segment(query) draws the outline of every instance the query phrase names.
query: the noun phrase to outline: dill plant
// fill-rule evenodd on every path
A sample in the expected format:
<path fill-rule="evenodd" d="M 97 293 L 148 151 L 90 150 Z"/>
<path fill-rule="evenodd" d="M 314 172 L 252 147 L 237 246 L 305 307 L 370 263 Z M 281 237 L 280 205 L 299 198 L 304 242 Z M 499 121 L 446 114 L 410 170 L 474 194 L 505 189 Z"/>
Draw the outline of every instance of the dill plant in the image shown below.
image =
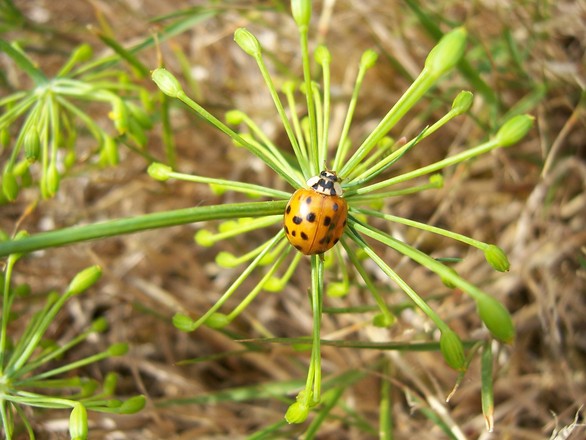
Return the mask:
<path fill-rule="evenodd" d="M 310 298 L 314 324 L 311 339 L 307 339 L 311 352 L 305 385 L 288 408 L 284 418 L 290 423 L 303 423 L 320 401 L 327 411 L 340 395 L 322 392 L 320 331 L 324 295 L 328 293 L 342 295 L 348 292 L 351 280 L 360 279 L 379 308 L 372 324 L 382 327 L 392 326 L 396 319 L 364 264 L 366 258 L 372 260 L 388 278 L 389 282 L 399 287 L 439 330 L 440 336 L 436 346 L 448 365 L 463 374 L 474 351 L 465 352 L 467 346 L 415 289 L 403 280 L 364 238 L 372 239 L 435 272 L 447 286 L 455 287 L 469 295 L 489 333 L 482 345 L 484 352 L 490 351 L 491 338 L 508 344 L 515 337 L 511 316 L 500 302 L 457 274 L 448 266 L 410 245 L 376 228 L 369 219 L 395 222 L 457 240 L 478 249 L 495 270 L 506 271 L 510 266 L 505 254 L 498 246 L 379 210 L 381 200 L 439 187 L 442 183 L 442 170 L 502 147 L 510 146 L 522 139 L 532 126 L 533 118 L 522 114 L 507 120 L 491 138 L 483 143 L 406 173 L 393 175 L 391 167 L 414 147 L 451 120 L 467 112 L 473 100 L 472 92 L 463 91 L 455 96 L 452 107 L 440 120 L 422 129 L 414 138 L 394 141 L 387 135 L 407 113 L 445 74 L 456 66 L 465 51 L 466 30 L 458 27 L 444 36 L 427 57 L 421 73 L 360 145 L 352 145 L 348 137 L 364 77 L 376 61 L 377 53 L 369 50 L 363 54 L 341 135 L 335 148 L 329 150 L 330 94 L 330 54 L 326 46 L 318 46 L 313 56 L 322 73 L 319 87 L 310 74 L 312 60 L 308 47 L 311 2 L 292 0 L 293 17 L 298 27 L 303 70 L 303 80 L 286 82 L 279 92 L 263 59 L 262 46 L 248 30 L 239 28 L 235 33 L 236 43 L 255 60 L 281 119 L 291 147 L 289 151 L 277 148 L 249 116 L 238 110 L 227 112 L 225 123 L 213 115 L 186 94 L 176 78 L 162 67 L 153 71 L 152 78 L 163 93 L 182 102 L 204 119 L 231 138 L 237 147 L 244 148 L 259 158 L 293 190 L 305 187 L 306 181 L 326 167 L 339 173 L 349 209 L 348 224 L 340 243 L 324 255 L 303 256 L 289 244 L 281 227 L 284 209 L 292 192 L 242 182 L 185 174 L 166 164 L 152 163 L 147 171 L 156 180 L 178 179 L 208 185 L 217 193 L 234 191 L 271 200 L 180 209 L 48 232 L 0 243 L 0 256 L 150 229 L 203 221 L 222 220 L 217 231 L 202 228 L 194 238 L 200 246 L 212 246 L 220 241 L 266 227 L 276 231 L 271 238 L 242 255 L 220 252 L 215 258 L 219 267 L 243 267 L 241 273 L 208 311 L 196 318 L 179 313 L 172 319 L 175 326 L 184 331 L 194 331 L 203 324 L 218 329 L 228 326 L 263 290 L 281 291 L 290 281 L 303 258 L 309 258 L 311 270 Z M 232 311 L 223 310 L 227 301 L 239 290 L 246 279 L 257 271 L 262 273 L 261 278 Z M 489 430 L 491 426 L 491 379 L 488 373 L 483 383 L 483 406 Z M 326 272 L 332 266 L 342 274 L 342 282 L 327 285 Z M 300 96 L 304 98 L 307 116 L 301 118 L 295 111 Z M 381 416 L 381 429 L 390 429 L 388 418 Z M 488 352 L 482 359 L 487 369 L 491 358 Z M 381 407 L 389 406 L 383 398 Z"/>
<path fill-rule="evenodd" d="M 423 128 L 416 137 L 395 142 L 389 140 L 388 133 L 443 75 L 456 66 L 465 51 L 466 31 L 460 27 L 446 34 L 427 56 L 423 70 L 404 94 L 359 146 L 353 147 L 348 137 L 362 82 L 367 71 L 376 61 L 376 52 L 368 50 L 362 57 L 354 91 L 337 147 L 329 151 L 330 69 L 331 56 L 326 46 L 319 46 L 314 53 L 315 62 L 321 67 L 322 83 L 318 86 L 311 77 L 311 61 L 308 46 L 308 31 L 311 14 L 311 2 L 291 1 L 293 16 L 298 28 L 303 66 L 303 81 L 287 82 L 281 91 L 286 98 L 287 110 L 265 64 L 261 44 L 248 30 L 242 28 L 235 31 L 235 41 L 257 64 L 280 117 L 294 156 L 293 161 L 263 133 L 250 117 L 237 109 L 226 114 L 227 125 L 208 112 L 186 94 L 177 79 L 164 68 L 156 69 L 151 76 L 165 94 L 178 99 L 231 138 L 235 144 L 250 151 L 295 189 L 304 188 L 307 180 L 324 168 L 335 171 L 341 177 L 344 196 L 349 206 L 348 225 L 340 244 L 325 255 L 311 255 L 311 279 L 310 294 L 314 325 L 311 343 L 311 356 L 306 384 L 286 413 L 288 423 L 302 423 L 321 399 L 320 323 L 324 294 L 329 287 L 324 284 L 325 260 L 330 258 L 344 274 L 345 282 L 334 287 L 344 293 L 348 288 L 349 271 L 354 270 L 368 288 L 379 308 L 374 324 L 382 327 L 391 325 L 396 320 L 363 264 L 364 256 L 370 258 L 413 302 L 433 322 L 440 332 L 439 348 L 446 362 L 454 369 L 464 372 L 468 362 L 462 341 L 415 290 L 402 279 L 363 238 L 369 237 L 408 257 L 440 276 L 446 285 L 461 289 L 475 302 L 479 316 L 494 339 L 507 343 L 514 339 L 514 328 L 510 315 L 501 303 L 455 273 L 452 269 L 412 246 L 396 239 L 370 224 L 367 219 L 371 217 L 399 223 L 461 241 L 482 251 L 488 263 L 498 271 L 508 271 L 509 263 L 504 252 L 494 244 L 484 243 L 456 233 L 373 209 L 382 199 L 442 186 L 441 170 L 501 147 L 509 146 L 519 141 L 531 129 L 533 118 L 527 115 L 516 116 L 505 122 L 493 137 L 484 143 L 407 173 L 389 177 L 389 168 L 412 148 L 449 121 L 468 111 L 472 103 L 472 92 L 463 91 L 455 97 L 451 110 L 433 125 Z M 225 267 L 247 266 L 220 298 L 208 311 L 196 319 L 178 313 L 174 318 L 174 325 L 185 331 L 194 331 L 203 324 L 220 329 L 233 321 L 262 290 L 282 290 L 304 257 L 290 246 L 281 229 L 272 238 L 244 255 L 237 256 L 223 251 L 217 255 L 216 264 Z M 158 180 L 177 179 L 207 184 L 217 191 L 239 191 L 256 197 L 262 196 L 284 201 L 280 208 L 291 197 L 291 193 L 247 183 L 182 174 L 165 165 L 154 163 L 149 168 L 150 175 Z M 260 215 L 224 223 L 217 233 L 204 229 L 195 234 L 196 243 L 210 247 L 217 242 L 249 231 L 282 223 L 282 211 L 275 210 L 274 215 Z M 263 266 L 268 266 L 260 280 L 233 311 L 225 314 L 219 311 L 254 270 Z M 406 189 L 392 189 L 393 185 L 417 179 L 429 175 L 429 180 Z M 307 116 L 301 120 L 295 111 L 299 94 L 305 97 Z M 230 126 L 244 127 L 247 132 L 240 132 Z M 276 276 L 281 267 L 286 267 L 284 274 Z"/>

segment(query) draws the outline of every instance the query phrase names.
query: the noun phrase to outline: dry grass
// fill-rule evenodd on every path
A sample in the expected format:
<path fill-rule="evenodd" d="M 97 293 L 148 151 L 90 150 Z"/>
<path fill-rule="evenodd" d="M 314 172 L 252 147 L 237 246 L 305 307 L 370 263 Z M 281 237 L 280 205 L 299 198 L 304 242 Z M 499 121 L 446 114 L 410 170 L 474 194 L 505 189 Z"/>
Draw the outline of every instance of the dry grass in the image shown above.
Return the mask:
<path fill-rule="evenodd" d="M 586 3 L 568 0 L 549 5 L 544 2 L 422 2 L 426 11 L 468 27 L 472 46 L 488 51 L 489 60 L 477 50 L 469 55 L 471 63 L 483 66 L 482 76 L 502 101 L 501 114 L 541 86 L 545 92 L 541 99 L 530 99 L 527 110 L 537 117 L 536 127 L 522 143 L 449 171 L 443 190 L 401 199 L 390 208 L 399 215 L 430 222 L 501 246 L 509 253 L 511 272 L 496 275 L 482 264 L 482 255 L 427 236 L 416 236 L 401 228 L 393 229 L 435 256 L 466 256 L 456 270 L 502 300 L 512 313 L 519 333 L 513 346 L 502 348 L 496 372 L 495 434 L 486 434 L 480 406 L 478 364 L 474 361 L 462 385 L 448 405 L 443 403 L 456 378 L 436 354 L 390 355 L 395 369 L 393 410 L 396 438 L 441 439 L 445 435 L 417 410 L 424 403 L 406 399 L 405 392 L 441 407 L 469 439 L 548 439 L 553 429 L 569 425 L 586 400 L 586 115 L 580 95 L 585 87 Z M 203 328 L 192 334 L 179 333 L 168 321 L 175 311 L 205 312 L 235 274 L 210 265 L 218 248 L 202 249 L 193 244 L 194 226 L 149 232 L 41 252 L 18 265 L 18 282 L 29 282 L 37 293 L 62 286 L 79 268 L 98 263 L 106 273 L 94 292 L 74 300 L 53 331 L 56 338 L 65 338 L 77 332 L 93 318 L 103 314 L 111 324 L 111 331 L 83 347 L 89 354 L 116 341 L 129 341 L 132 348 L 128 356 L 92 367 L 88 373 L 98 378 L 112 370 L 121 374 L 121 394 L 145 393 L 150 401 L 139 415 L 119 417 L 91 414 L 91 438 L 128 439 L 240 438 L 282 418 L 286 405 L 267 400 L 158 408 L 157 402 L 235 387 L 304 377 L 304 366 L 292 359 L 306 359 L 283 346 L 269 347 L 267 352 L 228 356 L 218 360 L 177 367 L 180 360 L 240 349 L 228 336 Z M 333 130 L 339 130 L 359 58 L 366 48 L 375 47 L 382 55 L 365 82 L 352 138 L 359 139 L 381 118 L 408 85 L 405 75 L 415 75 L 433 42 L 403 2 L 341 1 L 315 17 L 316 29 L 333 54 L 333 81 L 336 85 Z M 301 72 L 295 29 L 288 15 L 244 9 L 227 10 L 173 39 L 193 63 L 204 106 L 217 115 L 236 107 L 252 115 L 275 140 L 286 139 L 254 64 L 232 41 L 233 30 L 246 25 L 282 64 L 271 64 L 275 72 Z M 238 200 L 229 195 L 220 199 L 196 184 L 154 182 L 145 174 L 146 162 L 129 152 L 116 169 L 91 170 L 63 182 L 58 198 L 42 203 L 21 223 L 29 232 L 155 211 Z M 41 50 L 34 56 L 49 71 L 71 47 L 72 41 L 99 44 L 83 26 L 97 24 L 96 10 L 108 20 L 117 39 L 125 44 L 142 39 L 149 31 L 149 19 L 188 2 L 122 1 L 116 2 L 72 2 L 63 10 L 60 2 L 20 2 L 27 14 L 48 13 L 47 25 L 60 29 L 48 54 L 45 41 L 30 42 Z M 178 110 L 173 117 L 181 171 L 274 185 L 276 178 L 252 158 L 193 116 Z M 246 337 L 262 337 L 264 327 L 277 336 L 296 337 L 311 334 L 311 312 L 305 295 L 310 273 L 302 271 L 280 295 L 263 294 L 233 328 Z M 417 315 L 407 315 L 389 332 L 364 325 L 365 316 L 324 317 L 323 337 L 407 340 L 428 325 Z M 400 166 L 407 169 L 482 141 L 483 133 L 472 119 L 460 119 L 417 148 Z M 434 305 L 461 335 L 473 336 L 479 325 L 469 299 L 453 294 Z M 372 376 L 344 394 L 344 402 L 377 426 L 379 380 Z M 333 374 L 370 365 L 379 353 L 324 348 L 324 373 Z M 388 254 L 400 272 L 420 293 L 433 292 L 439 285 L 422 270 Z M 35 416 L 40 438 L 61 438 L 68 415 L 59 420 L 53 412 Z M 365 434 L 332 417 L 317 439 L 363 439 Z M 1 207 L 0 226 L 8 231 L 36 195 L 29 191 L 15 204 Z M 411 135 L 446 111 L 424 107 L 420 115 L 400 128 Z M 504 38 L 507 33 L 523 56 L 520 66 L 508 58 Z M 488 104 L 478 95 L 472 112 L 484 121 L 489 121 Z M 361 304 L 368 296 L 356 291 L 344 300 L 328 300 L 328 304 Z M 441 84 L 441 91 L 469 87 L 458 74 Z M 161 46 L 169 70 L 180 72 L 168 43 Z M 150 150 L 159 156 L 162 143 L 155 132 L 149 142 Z M 224 244 L 235 251 L 247 248 L 244 239 Z M 583 438 L 586 429 L 576 428 L 570 439 Z M 154 53 L 144 55 L 152 67 L 156 67 Z"/>

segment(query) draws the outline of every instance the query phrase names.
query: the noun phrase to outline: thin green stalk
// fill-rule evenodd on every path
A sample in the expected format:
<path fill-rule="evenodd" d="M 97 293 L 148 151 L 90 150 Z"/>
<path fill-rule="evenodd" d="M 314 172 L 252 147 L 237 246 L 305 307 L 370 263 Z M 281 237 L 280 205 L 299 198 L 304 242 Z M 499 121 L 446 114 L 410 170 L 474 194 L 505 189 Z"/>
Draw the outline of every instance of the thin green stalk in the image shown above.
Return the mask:
<path fill-rule="evenodd" d="M 247 141 L 241 136 L 226 125 L 186 95 L 184 91 L 181 90 L 177 92 L 177 98 L 179 99 L 195 111 L 203 118 L 221 131 L 226 134 L 236 142 L 243 146 L 266 163 L 273 170 L 291 184 L 292 187 L 297 188 L 301 187 L 304 184 L 295 180 L 294 176 L 290 176 L 285 170 L 282 170 L 278 163 L 270 156 L 269 156 L 253 144 Z"/>
<path fill-rule="evenodd" d="M 399 183 L 419 177 L 465 161 L 469 159 L 486 153 L 500 146 L 497 139 L 492 139 L 478 146 L 454 155 L 429 165 L 374 184 L 356 189 L 356 194 L 364 194 Z"/>
<path fill-rule="evenodd" d="M 168 165 L 173 168 L 176 168 L 177 164 L 176 159 L 175 138 L 174 138 L 170 115 L 170 98 L 162 92 L 159 92 L 161 103 L 161 109 L 162 135 L 162 139 L 165 151 L 166 160 Z"/>
<path fill-rule="evenodd" d="M 379 440 L 393 440 L 393 421 L 391 416 L 392 412 L 391 378 L 390 374 L 391 372 L 391 366 L 390 361 L 386 356 L 383 360 L 381 383 L 381 395 L 379 409 Z"/>
<path fill-rule="evenodd" d="M 59 230 L 43 232 L 16 240 L 0 242 L 0 256 L 6 256 L 12 253 L 23 253 L 95 239 L 99 239 L 147 230 L 212 220 L 223 220 L 231 218 L 252 217 L 257 217 L 280 214 L 284 211 L 287 201 L 278 201 L 217 205 L 211 206 L 195 207 L 142 215 L 142 216 L 112 220 L 88 225 L 70 227 Z"/>
<path fill-rule="evenodd" d="M 425 68 L 407 90 L 376 127 L 369 135 L 358 149 L 338 173 L 343 176 L 349 175 L 352 171 L 376 145 L 417 102 L 425 93 L 438 79 L 434 76 L 429 74 Z"/>
<path fill-rule="evenodd" d="M 310 136 L 309 149 L 309 170 L 310 174 L 306 177 L 314 176 L 318 174 L 321 164 L 317 163 L 318 158 L 317 154 L 318 148 L 317 119 L 315 112 L 313 92 L 309 54 L 308 43 L 308 25 L 298 25 L 301 53 L 302 57 L 304 81 L 306 93 L 306 98 L 309 122 L 309 130 Z"/>

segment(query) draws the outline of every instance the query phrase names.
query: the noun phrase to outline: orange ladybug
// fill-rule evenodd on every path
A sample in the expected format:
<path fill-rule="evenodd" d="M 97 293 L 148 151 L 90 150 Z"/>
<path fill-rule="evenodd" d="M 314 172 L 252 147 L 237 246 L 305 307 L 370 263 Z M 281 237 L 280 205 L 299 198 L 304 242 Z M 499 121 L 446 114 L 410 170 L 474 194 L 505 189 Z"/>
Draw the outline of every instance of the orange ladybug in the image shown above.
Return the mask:
<path fill-rule="evenodd" d="M 299 189 L 293 194 L 286 207 L 284 218 L 284 229 L 289 242 L 297 249 L 305 255 L 321 254 L 332 248 L 339 240 L 343 234 L 347 221 L 348 206 L 345 200 L 341 197 L 343 193 L 339 179 L 335 172 L 327 171 L 322 171 L 319 176 L 312 177 L 307 182 L 308 188 Z"/>

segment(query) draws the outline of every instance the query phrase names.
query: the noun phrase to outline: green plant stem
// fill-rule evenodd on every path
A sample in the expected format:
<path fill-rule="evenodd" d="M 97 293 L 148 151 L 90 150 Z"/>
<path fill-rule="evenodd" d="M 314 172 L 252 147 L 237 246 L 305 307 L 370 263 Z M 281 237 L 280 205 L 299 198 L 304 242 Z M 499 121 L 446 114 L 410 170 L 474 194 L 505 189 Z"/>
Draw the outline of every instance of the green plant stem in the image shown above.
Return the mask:
<path fill-rule="evenodd" d="M 318 142 L 317 127 L 317 121 L 313 99 L 313 89 L 312 84 L 309 52 L 308 43 L 308 27 L 304 25 L 299 27 L 298 25 L 300 46 L 301 50 L 303 65 L 303 72 L 306 96 L 309 124 L 309 131 L 310 135 L 309 140 L 309 166 L 310 176 L 305 176 L 308 177 L 318 175 L 318 170 L 321 165 L 317 163 Z"/>
<path fill-rule="evenodd" d="M 232 204 L 187 208 L 164 212 L 147 214 L 136 217 L 112 220 L 88 225 L 71 227 L 58 230 L 40 233 L 16 240 L 0 242 L 0 257 L 15 253 L 23 253 L 90 240 L 109 237 L 141 231 L 204 221 L 246 217 L 258 217 L 278 214 L 284 211 L 287 201 L 278 201 Z"/>

